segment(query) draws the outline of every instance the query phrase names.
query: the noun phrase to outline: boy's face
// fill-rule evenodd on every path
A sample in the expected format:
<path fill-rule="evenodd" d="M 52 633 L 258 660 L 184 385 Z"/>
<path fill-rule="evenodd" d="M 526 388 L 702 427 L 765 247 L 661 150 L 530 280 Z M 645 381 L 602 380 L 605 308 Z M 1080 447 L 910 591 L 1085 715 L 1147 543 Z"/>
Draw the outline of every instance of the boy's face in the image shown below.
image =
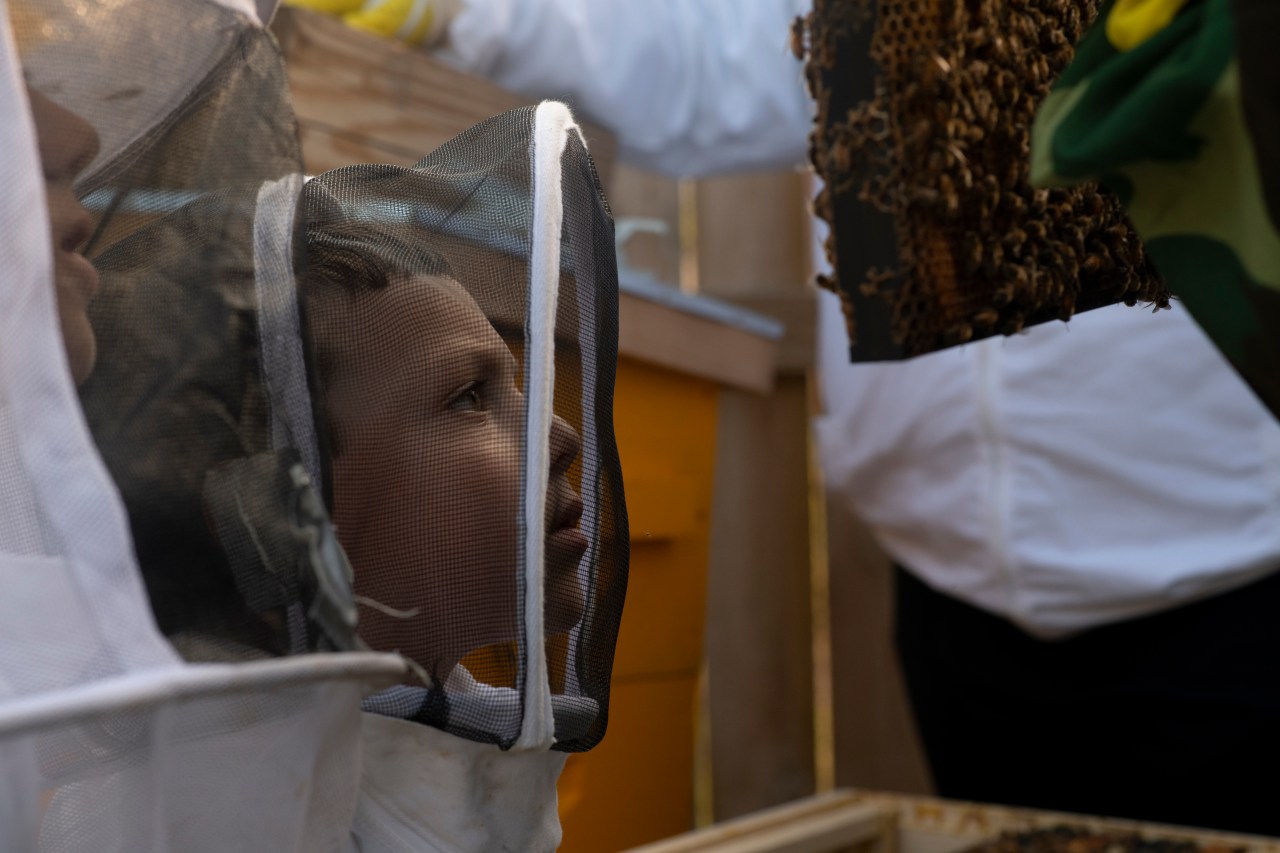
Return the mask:
<path fill-rule="evenodd" d="M 61 331 L 71 370 L 77 385 L 91 374 L 96 356 L 96 339 L 87 315 L 87 306 L 100 284 L 96 270 L 80 251 L 92 232 L 92 220 L 73 192 L 73 181 L 98 153 L 98 137 L 93 128 L 84 120 L 59 106 L 38 92 L 28 88 L 44 175 L 54 261 L 54 273 Z"/>
<path fill-rule="evenodd" d="M 525 407 L 516 358 L 464 288 L 449 278 L 399 277 L 382 289 L 321 298 L 311 314 L 318 333 L 338 360 L 326 397 L 337 450 L 333 462 L 334 524 L 355 570 L 355 593 L 402 611 L 417 611 L 413 618 L 397 618 L 370 607 L 361 610 L 361 635 L 376 649 L 401 651 L 441 678 L 469 651 L 519 637 L 517 565 Z M 582 448 L 575 430 L 556 417 L 551 436 L 551 474 L 547 504 L 546 577 L 549 633 L 568 631 L 581 616 L 582 604 L 577 568 L 588 542 L 577 526 L 583 507 L 566 474 Z"/>

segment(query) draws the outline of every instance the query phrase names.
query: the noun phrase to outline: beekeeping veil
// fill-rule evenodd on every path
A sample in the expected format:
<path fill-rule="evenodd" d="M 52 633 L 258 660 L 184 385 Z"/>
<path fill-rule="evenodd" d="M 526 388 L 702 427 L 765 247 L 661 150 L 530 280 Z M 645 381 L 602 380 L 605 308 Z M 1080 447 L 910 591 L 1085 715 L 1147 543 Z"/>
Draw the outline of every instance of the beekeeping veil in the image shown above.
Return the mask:
<path fill-rule="evenodd" d="M 304 457 L 282 419 L 306 374 L 270 346 L 293 314 L 293 219 L 302 176 L 278 57 L 252 6 L 192 0 L 0 2 L 0 219 L 0 647 L 0 850 L 330 850 L 345 843 L 356 800 L 360 696 L 403 672 L 394 658 L 364 654 L 272 655 L 352 645 L 353 613 L 348 577 Z M 168 643 L 156 622 L 190 657 L 238 662 L 190 665 Z"/>
<path fill-rule="evenodd" d="M 558 838 L 553 787 L 565 753 L 591 748 L 605 733 L 612 657 L 625 586 L 628 538 L 611 414 L 617 344 L 617 280 L 612 220 L 581 134 L 564 105 L 549 102 L 494 117 L 459 135 L 411 168 L 363 165 L 338 169 L 313 178 L 304 187 L 308 254 L 304 306 L 333 521 L 353 567 L 363 640 L 377 650 L 397 650 L 415 663 L 415 677 L 368 700 L 366 790 L 370 812 L 427 813 L 420 839 L 430 849 L 551 849 Z M 365 842 L 379 836 L 371 819 Z"/>

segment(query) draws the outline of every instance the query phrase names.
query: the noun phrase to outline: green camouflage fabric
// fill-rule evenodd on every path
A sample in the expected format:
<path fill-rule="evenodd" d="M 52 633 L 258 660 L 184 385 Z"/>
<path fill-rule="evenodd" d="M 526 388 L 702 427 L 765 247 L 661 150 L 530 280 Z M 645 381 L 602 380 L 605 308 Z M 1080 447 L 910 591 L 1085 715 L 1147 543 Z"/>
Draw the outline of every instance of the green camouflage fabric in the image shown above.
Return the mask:
<path fill-rule="evenodd" d="M 1280 48 L 1272 46 L 1280 32 L 1280 2 L 1269 0 L 1116 0 L 1107 4 L 1078 47 L 1076 56 L 1038 112 L 1032 138 L 1032 182 L 1044 187 L 1098 180 L 1118 195 L 1166 283 L 1272 412 L 1280 416 L 1280 185 Z"/>

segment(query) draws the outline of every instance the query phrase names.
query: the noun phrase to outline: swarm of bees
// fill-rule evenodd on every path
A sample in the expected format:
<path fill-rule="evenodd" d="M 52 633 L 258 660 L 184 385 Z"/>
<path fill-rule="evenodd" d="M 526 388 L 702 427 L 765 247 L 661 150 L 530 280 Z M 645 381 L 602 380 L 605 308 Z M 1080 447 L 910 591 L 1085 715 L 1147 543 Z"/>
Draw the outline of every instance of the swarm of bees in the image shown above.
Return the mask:
<path fill-rule="evenodd" d="M 816 212 L 834 225 L 827 249 L 834 269 L 849 269 L 835 258 L 834 197 L 851 193 L 894 219 L 899 265 L 896 270 L 871 269 L 856 284 L 828 278 L 820 283 L 843 294 L 851 335 L 858 334 L 847 288 L 889 303 L 895 341 L 908 356 L 990 335 L 1016 333 L 1030 323 L 1068 318 L 1077 310 L 1115 302 L 1168 304 L 1168 293 L 1114 197 L 1102 188 L 1036 189 L 1028 183 L 1031 126 L 1037 107 L 1073 56 L 1073 46 L 1097 14 L 1098 0 L 816 0 L 813 11 L 792 26 L 792 50 L 807 59 L 806 73 L 819 109 L 810 155 L 826 186 L 815 202 Z M 831 81 L 840 71 L 839 41 L 874 17 L 870 56 L 879 70 L 872 95 L 843 116 L 831 115 Z"/>

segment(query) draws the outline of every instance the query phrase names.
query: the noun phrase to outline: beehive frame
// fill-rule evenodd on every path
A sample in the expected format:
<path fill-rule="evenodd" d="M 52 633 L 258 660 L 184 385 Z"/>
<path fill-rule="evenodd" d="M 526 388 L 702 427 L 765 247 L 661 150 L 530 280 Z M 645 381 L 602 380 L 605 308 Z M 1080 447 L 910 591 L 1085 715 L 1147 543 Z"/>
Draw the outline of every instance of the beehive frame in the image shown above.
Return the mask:
<path fill-rule="evenodd" d="M 807 57 L 806 76 L 818 106 L 810 157 L 825 186 L 815 201 L 816 213 L 832 225 L 826 248 L 835 273 L 819 282 L 842 296 L 855 361 L 908 357 L 995 334 L 1013 334 L 1034 323 L 1069 318 L 1074 312 L 1117 302 L 1168 305 L 1168 294 L 1114 195 L 1099 187 L 1036 189 L 1029 184 L 1030 130 L 1036 108 L 1073 55 L 1073 46 L 1097 11 L 1097 0 L 816 0 L 812 13 L 796 23 L 792 47 Z"/>

